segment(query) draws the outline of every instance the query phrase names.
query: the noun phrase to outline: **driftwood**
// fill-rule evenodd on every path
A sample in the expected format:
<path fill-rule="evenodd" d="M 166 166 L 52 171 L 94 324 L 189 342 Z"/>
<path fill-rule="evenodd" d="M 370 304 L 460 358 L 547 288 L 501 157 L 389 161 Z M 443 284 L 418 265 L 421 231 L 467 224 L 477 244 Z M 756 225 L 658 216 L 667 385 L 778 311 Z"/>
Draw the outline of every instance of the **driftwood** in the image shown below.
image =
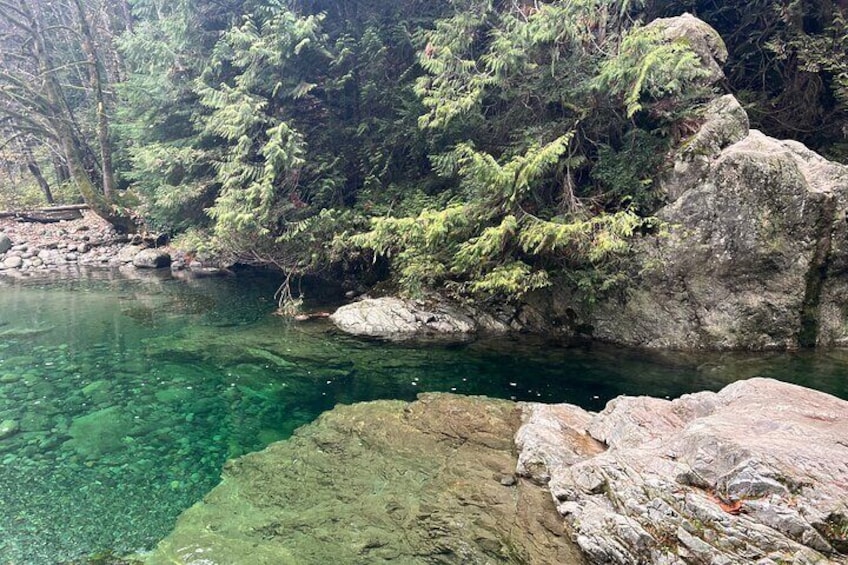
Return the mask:
<path fill-rule="evenodd" d="M 87 210 L 89 207 L 83 203 L 78 205 L 67 205 L 44 208 L 22 211 L 0 211 L 0 219 L 5 218 L 14 218 L 20 221 L 28 222 L 47 223 L 53 223 L 66 220 L 74 220 L 82 218 L 82 210 Z"/>

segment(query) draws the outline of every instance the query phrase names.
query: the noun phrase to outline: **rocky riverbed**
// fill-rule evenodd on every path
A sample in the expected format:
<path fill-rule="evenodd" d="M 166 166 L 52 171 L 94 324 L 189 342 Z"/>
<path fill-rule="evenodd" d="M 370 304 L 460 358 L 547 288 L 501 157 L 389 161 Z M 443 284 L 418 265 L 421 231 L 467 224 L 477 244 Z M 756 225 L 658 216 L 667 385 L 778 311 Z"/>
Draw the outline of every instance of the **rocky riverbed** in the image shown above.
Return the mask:
<path fill-rule="evenodd" d="M 724 564 L 755 563 L 759 565 L 848 563 L 848 402 L 823 393 L 769 379 L 756 378 L 727 386 L 723 391 L 692 394 L 673 401 L 642 397 L 618 397 L 597 415 L 575 406 L 509 402 L 444 394 L 422 394 L 417 402 L 377 402 L 338 407 L 297 432 L 292 439 L 227 463 L 222 483 L 180 518 L 175 530 L 147 559 L 148 563 L 212 564 L 217 563 L 372 563 L 385 560 L 405 563 Z"/>

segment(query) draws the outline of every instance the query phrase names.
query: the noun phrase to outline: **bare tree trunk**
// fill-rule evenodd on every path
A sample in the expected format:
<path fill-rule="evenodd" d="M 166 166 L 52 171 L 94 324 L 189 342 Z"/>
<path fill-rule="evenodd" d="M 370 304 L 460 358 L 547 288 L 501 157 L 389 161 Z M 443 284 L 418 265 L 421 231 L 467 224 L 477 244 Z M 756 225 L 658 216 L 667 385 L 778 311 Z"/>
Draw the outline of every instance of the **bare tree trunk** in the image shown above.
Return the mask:
<path fill-rule="evenodd" d="M 121 11 L 125 26 L 127 31 L 133 32 L 133 22 L 131 10 L 127 0 L 119 0 Z"/>
<path fill-rule="evenodd" d="M 85 13 L 81 0 L 74 0 L 77 10 L 78 22 L 82 36 L 82 46 L 88 60 L 90 84 L 95 96 L 97 119 L 97 134 L 100 151 L 101 169 L 103 192 L 107 201 L 113 201 L 115 183 L 114 178 L 108 124 L 103 93 L 103 83 L 100 71 L 100 62 L 96 52 L 90 26 Z"/>
<path fill-rule="evenodd" d="M 28 148 L 25 153 L 26 161 L 26 165 L 29 171 L 33 176 L 44 194 L 47 204 L 54 204 L 55 202 L 49 184 L 42 173 L 40 168 L 31 152 Z"/>
<path fill-rule="evenodd" d="M 52 161 L 57 183 L 61 184 L 66 182 L 70 180 L 70 174 L 67 166 L 63 160 L 59 156 L 54 154 Z"/>

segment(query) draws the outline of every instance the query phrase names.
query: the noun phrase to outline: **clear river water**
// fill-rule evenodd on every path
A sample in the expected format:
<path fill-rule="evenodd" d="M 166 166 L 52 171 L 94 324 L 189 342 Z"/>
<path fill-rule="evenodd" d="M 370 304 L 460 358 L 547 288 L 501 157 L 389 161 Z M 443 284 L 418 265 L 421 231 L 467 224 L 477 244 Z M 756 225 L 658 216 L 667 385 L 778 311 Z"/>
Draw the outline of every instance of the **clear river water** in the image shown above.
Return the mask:
<path fill-rule="evenodd" d="M 848 352 L 695 355 L 647 353 L 594 344 L 568 347 L 532 337 L 488 339 L 458 345 L 394 344 L 354 339 L 337 333 L 326 320 L 296 324 L 274 315 L 275 277 L 246 273 L 231 278 L 180 280 L 150 275 L 131 278 L 101 271 L 70 279 L 0 279 L 0 437 L 0 484 L 0 564 L 51 564 L 74 560 L 109 549 L 121 554 L 150 548 L 170 531 L 178 515 L 217 484 L 224 461 L 290 436 L 294 430 L 337 404 L 382 399 L 413 399 L 421 391 L 442 391 L 546 402 L 571 402 L 596 411 L 617 394 L 644 394 L 669 398 L 704 389 L 716 390 L 735 379 L 768 375 L 848 398 Z"/>

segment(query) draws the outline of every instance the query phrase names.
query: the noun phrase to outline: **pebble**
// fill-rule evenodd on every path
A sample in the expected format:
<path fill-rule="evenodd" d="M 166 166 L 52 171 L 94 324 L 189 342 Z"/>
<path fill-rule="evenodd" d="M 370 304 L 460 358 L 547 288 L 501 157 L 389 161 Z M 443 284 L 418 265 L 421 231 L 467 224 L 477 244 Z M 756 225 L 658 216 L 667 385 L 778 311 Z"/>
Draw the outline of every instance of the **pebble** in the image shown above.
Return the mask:
<path fill-rule="evenodd" d="M 503 475 L 499 480 L 500 484 L 506 487 L 510 487 L 515 486 L 517 481 L 513 475 Z"/>

